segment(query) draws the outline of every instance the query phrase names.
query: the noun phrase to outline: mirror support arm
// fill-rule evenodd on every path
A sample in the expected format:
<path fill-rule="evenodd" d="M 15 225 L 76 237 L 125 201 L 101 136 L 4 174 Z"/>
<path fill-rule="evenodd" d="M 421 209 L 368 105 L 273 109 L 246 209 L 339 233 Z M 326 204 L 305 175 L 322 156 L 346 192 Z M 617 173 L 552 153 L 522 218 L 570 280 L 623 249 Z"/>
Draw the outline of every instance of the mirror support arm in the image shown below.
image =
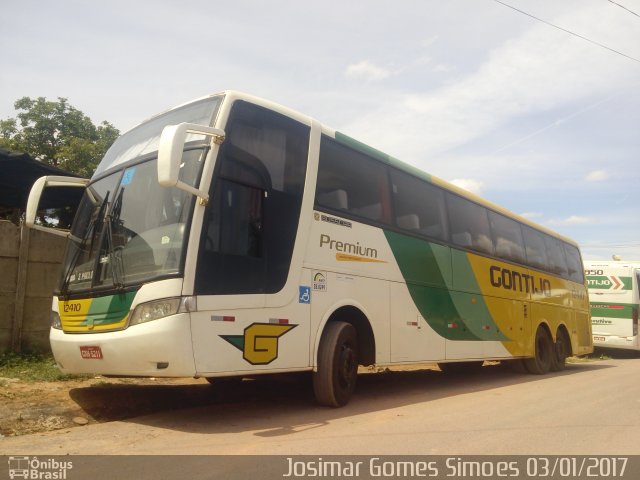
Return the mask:
<path fill-rule="evenodd" d="M 224 141 L 225 133 L 223 130 L 207 126 L 188 123 L 182 123 L 177 125 L 169 125 L 164 128 L 161 135 L 158 153 L 158 181 L 161 186 L 166 187 L 175 187 L 192 194 L 200 198 L 200 203 L 204 205 L 208 204 L 209 194 L 179 180 L 180 166 L 187 134 L 194 134 L 203 135 L 211 137 L 216 144 L 220 144 Z"/>

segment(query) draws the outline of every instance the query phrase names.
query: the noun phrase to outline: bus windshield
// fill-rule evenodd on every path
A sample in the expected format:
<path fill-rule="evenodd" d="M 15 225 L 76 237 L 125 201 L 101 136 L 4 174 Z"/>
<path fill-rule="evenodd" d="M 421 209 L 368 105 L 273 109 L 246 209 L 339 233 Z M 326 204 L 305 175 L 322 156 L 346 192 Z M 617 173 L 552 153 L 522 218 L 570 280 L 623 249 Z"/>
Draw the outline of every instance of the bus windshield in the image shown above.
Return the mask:
<path fill-rule="evenodd" d="M 150 119 L 119 137 L 108 150 L 94 174 L 94 178 L 102 174 L 113 167 L 158 150 L 161 133 L 165 126 L 178 124 L 184 122 L 210 126 L 214 119 L 222 99 L 222 96 L 213 96 L 166 112 Z M 188 136 L 186 141 L 198 139 L 198 137 Z"/>
<path fill-rule="evenodd" d="M 183 248 L 186 244 L 186 229 L 195 198 L 190 194 L 175 188 L 163 188 L 157 182 L 157 160 L 153 159 L 113 173 L 91 184 L 83 196 L 71 233 L 71 239 L 63 267 L 60 289 L 63 295 L 78 291 L 84 291 L 96 288 L 102 289 L 119 288 L 181 273 L 182 269 Z M 196 185 L 207 148 L 197 148 L 185 151 L 180 176 L 183 182 Z"/>
<path fill-rule="evenodd" d="M 186 243 L 186 228 L 194 203 L 194 196 L 174 188 L 163 188 L 157 181 L 157 152 L 161 133 L 165 126 L 186 122 L 210 126 L 213 122 L 223 97 L 213 96 L 168 111 L 152 118 L 119 137 L 110 148 L 94 174 L 95 180 L 87 187 L 75 218 L 60 281 L 60 291 L 62 295 L 94 289 L 118 289 L 159 278 L 180 274 L 183 269 L 183 247 Z M 188 136 L 180 172 L 180 180 L 196 187 L 208 148 L 203 136 Z"/>

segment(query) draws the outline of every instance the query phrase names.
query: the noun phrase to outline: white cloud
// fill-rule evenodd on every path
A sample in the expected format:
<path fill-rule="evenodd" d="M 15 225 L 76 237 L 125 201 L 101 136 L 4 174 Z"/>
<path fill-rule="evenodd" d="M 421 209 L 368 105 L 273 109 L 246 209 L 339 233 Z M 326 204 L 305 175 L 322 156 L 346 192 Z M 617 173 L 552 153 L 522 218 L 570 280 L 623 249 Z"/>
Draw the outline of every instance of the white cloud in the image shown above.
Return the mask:
<path fill-rule="evenodd" d="M 570 226 L 590 224 L 594 222 L 592 218 L 574 215 L 572 215 L 564 219 L 555 219 L 548 222 L 550 225 L 559 226 Z"/>
<path fill-rule="evenodd" d="M 347 77 L 360 78 L 369 81 L 378 81 L 383 80 L 391 76 L 393 72 L 388 69 L 378 66 L 366 60 L 353 64 L 352 64 L 347 67 L 345 74 Z"/>
<path fill-rule="evenodd" d="M 434 72 L 437 73 L 445 73 L 450 71 L 451 69 L 450 67 L 444 64 L 437 64 L 433 69 Z"/>
<path fill-rule="evenodd" d="M 600 100 L 611 93 L 611 84 L 615 83 L 619 89 L 629 88 L 638 81 L 628 62 L 611 53 L 543 24 L 536 23 L 519 36 L 494 49 L 484 63 L 474 72 L 466 77 L 458 77 L 456 82 L 432 91 L 387 94 L 377 107 L 363 114 L 344 129 L 356 137 L 396 156 L 407 159 L 424 159 L 457 147 L 488 134 L 511 121 L 532 114 L 539 114 L 559 108 L 573 108 L 564 120 L 570 119 L 578 110 L 575 105 L 585 101 Z M 555 23 L 569 25 L 574 30 L 585 32 L 595 38 L 610 38 L 610 24 L 616 24 L 616 44 L 633 45 L 637 34 L 632 25 L 615 21 L 616 10 L 602 4 L 592 4 L 567 16 L 554 19 Z M 532 131 L 561 127 L 564 121 L 537 125 Z M 370 68 L 368 62 L 361 62 L 355 72 L 377 71 Z M 428 167 L 414 160 L 418 167 Z"/>
<path fill-rule="evenodd" d="M 450 182 L 458 187 L 468 191 L 477 195 L 481 194 L 483 187 L 483 182 L 477 180 L 471 179 L 459 178 L 461 179 L 455 179 Z"/>
<path fill-rule="evenodd" d="M 609 173 L 607 171 L 603 170 L 595 170 L 586 175 L 585 180 L 589 182 L 593 182 L 602 181 L 608 178 L 609 177 Z"/>

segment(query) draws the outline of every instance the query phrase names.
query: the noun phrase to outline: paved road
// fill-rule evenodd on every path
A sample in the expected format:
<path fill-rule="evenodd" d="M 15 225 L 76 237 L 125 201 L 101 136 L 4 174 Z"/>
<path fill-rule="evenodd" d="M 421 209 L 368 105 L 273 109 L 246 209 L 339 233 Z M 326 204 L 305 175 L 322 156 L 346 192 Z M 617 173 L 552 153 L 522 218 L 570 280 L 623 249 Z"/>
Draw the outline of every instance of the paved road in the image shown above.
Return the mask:
<path fill-rule="evenodd" d="M 562 372 L 539 376 L 515 373 L 501 366 L 486 366 L 478 373 L 453 376 L 431 369 L 360 375 L 357 393 L 350 404 L 340 410 L 314 406 L 309 385 L 275 380 L 245 381 L 227 394 L 217 394 L 207 406 L 189 407 L 188 399 L 194 397 L 194 389 L 213 389 L 208 384 L 173 387 L 172 395 L 184 388 L 186 407 L 135 418 L 40 434 L 0 439 L 0 455 L 118 454 L 301 454 L 318 455 L 341 454 L 446 454 L 526 454 L 530 455 L 615 454 L 640 454 L 640 359 L 613 359 L 602 361 L 571 364 Z M 82 399 L 81 392 L 74 392 L 74 398 Z M 155 388 L 153 395 L 161 395 L 163 391 Z"/>

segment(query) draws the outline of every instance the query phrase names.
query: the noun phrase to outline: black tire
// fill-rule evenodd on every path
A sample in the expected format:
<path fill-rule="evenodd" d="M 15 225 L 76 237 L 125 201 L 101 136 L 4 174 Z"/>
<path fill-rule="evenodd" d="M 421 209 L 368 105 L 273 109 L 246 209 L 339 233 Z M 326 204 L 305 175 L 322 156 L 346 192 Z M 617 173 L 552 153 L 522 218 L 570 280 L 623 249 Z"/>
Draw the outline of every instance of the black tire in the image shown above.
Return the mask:
<path fill-rule="evenodd" d="M 468 372 L 478 371 L 483 365 L 485 361 L 470 361 L 468 362 L 459 362 L 439 363 L 437 364 L 441 371 L 448 374 L 456 374 Z"/>
<path fill-rule="evenodd" d="M 554 350 L 553 343 L 546 329 L 542 327 L 538 327 L 535 338 L 535 357 L 524 359 L 524 363 L 528 373 L 540 375 L 548 373 L 551 367 L 554 355 Z"/>
<path fill-rule="evenodd" d="M 561 371 L 565 369 L 566 363 L 566 359 L 570 354 L 570 341 L 565 331 L 563 330 L 558 330 L 556 337 L 556 341 L 554 344 L 554 354 L 552 357 L 552 362 L 550 368 L 551 371 Z"/>
<path fill-rule="evenodd" d="M 313 387 L 315 396 L 318 403 L 325 406 L 338 407 L 347 404 L 355 389 L 357 377 L 358 361 L 357 335 L 354 327 L 350 323 L 336 321 L 328 323 L 322 334 L 319 347 L 317 372 L 313 372 Z"/>

